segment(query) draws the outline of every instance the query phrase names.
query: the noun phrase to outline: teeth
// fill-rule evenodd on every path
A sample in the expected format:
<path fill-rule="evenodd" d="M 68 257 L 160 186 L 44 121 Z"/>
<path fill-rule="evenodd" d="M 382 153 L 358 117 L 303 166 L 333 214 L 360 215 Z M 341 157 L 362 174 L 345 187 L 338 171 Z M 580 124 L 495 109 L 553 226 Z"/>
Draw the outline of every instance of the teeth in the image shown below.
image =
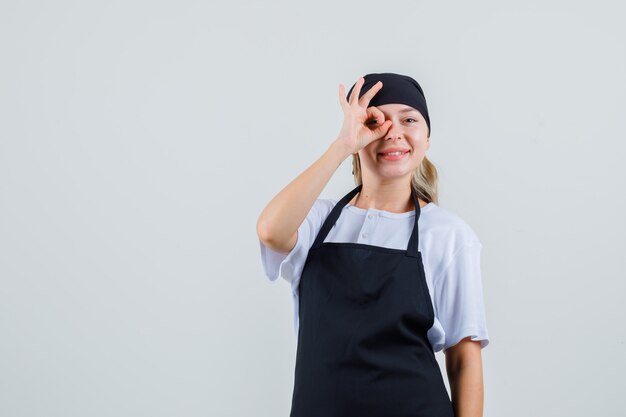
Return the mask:
<path fill-rule="evenodd" d="M 384 155 L 401 155 L 404 153 L 401 151 L 396 151 L 398 152 L 384 153 Z"/>

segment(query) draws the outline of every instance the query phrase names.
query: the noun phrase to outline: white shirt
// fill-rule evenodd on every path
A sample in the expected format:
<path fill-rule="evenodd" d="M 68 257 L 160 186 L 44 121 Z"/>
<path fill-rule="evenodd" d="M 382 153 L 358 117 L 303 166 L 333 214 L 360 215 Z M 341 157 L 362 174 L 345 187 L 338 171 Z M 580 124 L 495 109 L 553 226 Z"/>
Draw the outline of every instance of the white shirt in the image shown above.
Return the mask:
<path fill-rule="evenodd" d="M 435 314 L 433 326 L 428 330 L 427 336 L 435 352 L 447 349 L 470 335 L 472 340 L 479 341 L 482 349 L 489 344 L 481 281 L 480 256 L 482 245 L 474 232 L 467 223 L 458 216 L 431 202 L 422 208 L 418 223 L 419 231 L 418 250 L 422 253 L 425 275 Z M 405 250 L 413 228 L 415 212 L 395 213 L 371 208 L 366 210 L 348 203 L 326 237 L 325 242 L 352 242 Z M 297 243 L 288 255 L 267 248 L 259 239 L 263 269 L 266 275 L 273 283 L 280 276 L 292 286 L 294 333 L 298 334 L 298 287 L 301 275 L 308 253 L 324 221 L 339 199 L 317 199 L 298 230 Z"/>

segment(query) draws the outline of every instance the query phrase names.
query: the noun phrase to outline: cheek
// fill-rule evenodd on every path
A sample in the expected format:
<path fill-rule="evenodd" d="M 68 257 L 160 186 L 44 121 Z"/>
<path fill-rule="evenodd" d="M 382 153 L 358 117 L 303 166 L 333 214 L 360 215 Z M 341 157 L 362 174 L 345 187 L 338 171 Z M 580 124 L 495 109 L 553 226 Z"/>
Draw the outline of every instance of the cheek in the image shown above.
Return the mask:
<path fill-rule="evenodd" d="M 419 136 L 421 137 L 417 140 L 412 142 L 412 146 L 416 154 L 417 153 L 422 153 L 428 148 L 428 144 L 427 139 L 425 136 Z"/>
<path fill-rule="evenodd" d="M 418 159 L 422 159 L 425 155 L 428 147 L 428 143 L 424 141 L 414 145 L 413 150 L 413 158 L 417 160 Z"/>
<path fill-rule="evenodd" d="M 360 158 L 362 159 L 365 157 L 369 157 L 369 155 L 374 155 L 371 157 L 375 157 L 375 149 L 377 149 L 377 145 L 375 140 L 369 144 L 362 149 L 358 152 Z"/>

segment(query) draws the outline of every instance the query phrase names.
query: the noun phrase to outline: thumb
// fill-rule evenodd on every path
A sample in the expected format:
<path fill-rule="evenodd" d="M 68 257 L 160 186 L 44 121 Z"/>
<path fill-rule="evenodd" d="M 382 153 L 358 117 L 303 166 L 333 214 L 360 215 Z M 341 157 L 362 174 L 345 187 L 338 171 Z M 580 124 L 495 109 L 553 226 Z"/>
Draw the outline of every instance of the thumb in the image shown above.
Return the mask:
<path fill-rule="evenodd" d="M 377 128 L 372 130 L 372 133 L 375 138 L 379 138 L 385 134 L 386 134 L 390 127 L 392 123 L 390 120 L 386 120 L 384 123 Z"/>

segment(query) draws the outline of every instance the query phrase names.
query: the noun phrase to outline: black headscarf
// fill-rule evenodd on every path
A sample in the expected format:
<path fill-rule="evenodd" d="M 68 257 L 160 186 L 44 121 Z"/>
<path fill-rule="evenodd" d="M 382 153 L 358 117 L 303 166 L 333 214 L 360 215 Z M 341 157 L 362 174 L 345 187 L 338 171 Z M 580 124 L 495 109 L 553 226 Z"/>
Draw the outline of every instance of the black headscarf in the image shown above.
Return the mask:
<path fill-rule="evenodd" d="M 431 128 L 425 96 L 421 87 L 416 80 L 409 76 L 393 73 L 372 73 L 364 76 L 365 81 L 360 91 L 359 98 L 380 80 L 383 84 L 382 88 L 375 94 L 368 107 L 394 103 L 405 104 L 414 108 L 420 112 L 426 121 L 429 131 L 428 136 L 430 136 Z M 355 86 L 353 84 L 348 93 L 346 99 L 349 100 L 350 95 Z"/>

